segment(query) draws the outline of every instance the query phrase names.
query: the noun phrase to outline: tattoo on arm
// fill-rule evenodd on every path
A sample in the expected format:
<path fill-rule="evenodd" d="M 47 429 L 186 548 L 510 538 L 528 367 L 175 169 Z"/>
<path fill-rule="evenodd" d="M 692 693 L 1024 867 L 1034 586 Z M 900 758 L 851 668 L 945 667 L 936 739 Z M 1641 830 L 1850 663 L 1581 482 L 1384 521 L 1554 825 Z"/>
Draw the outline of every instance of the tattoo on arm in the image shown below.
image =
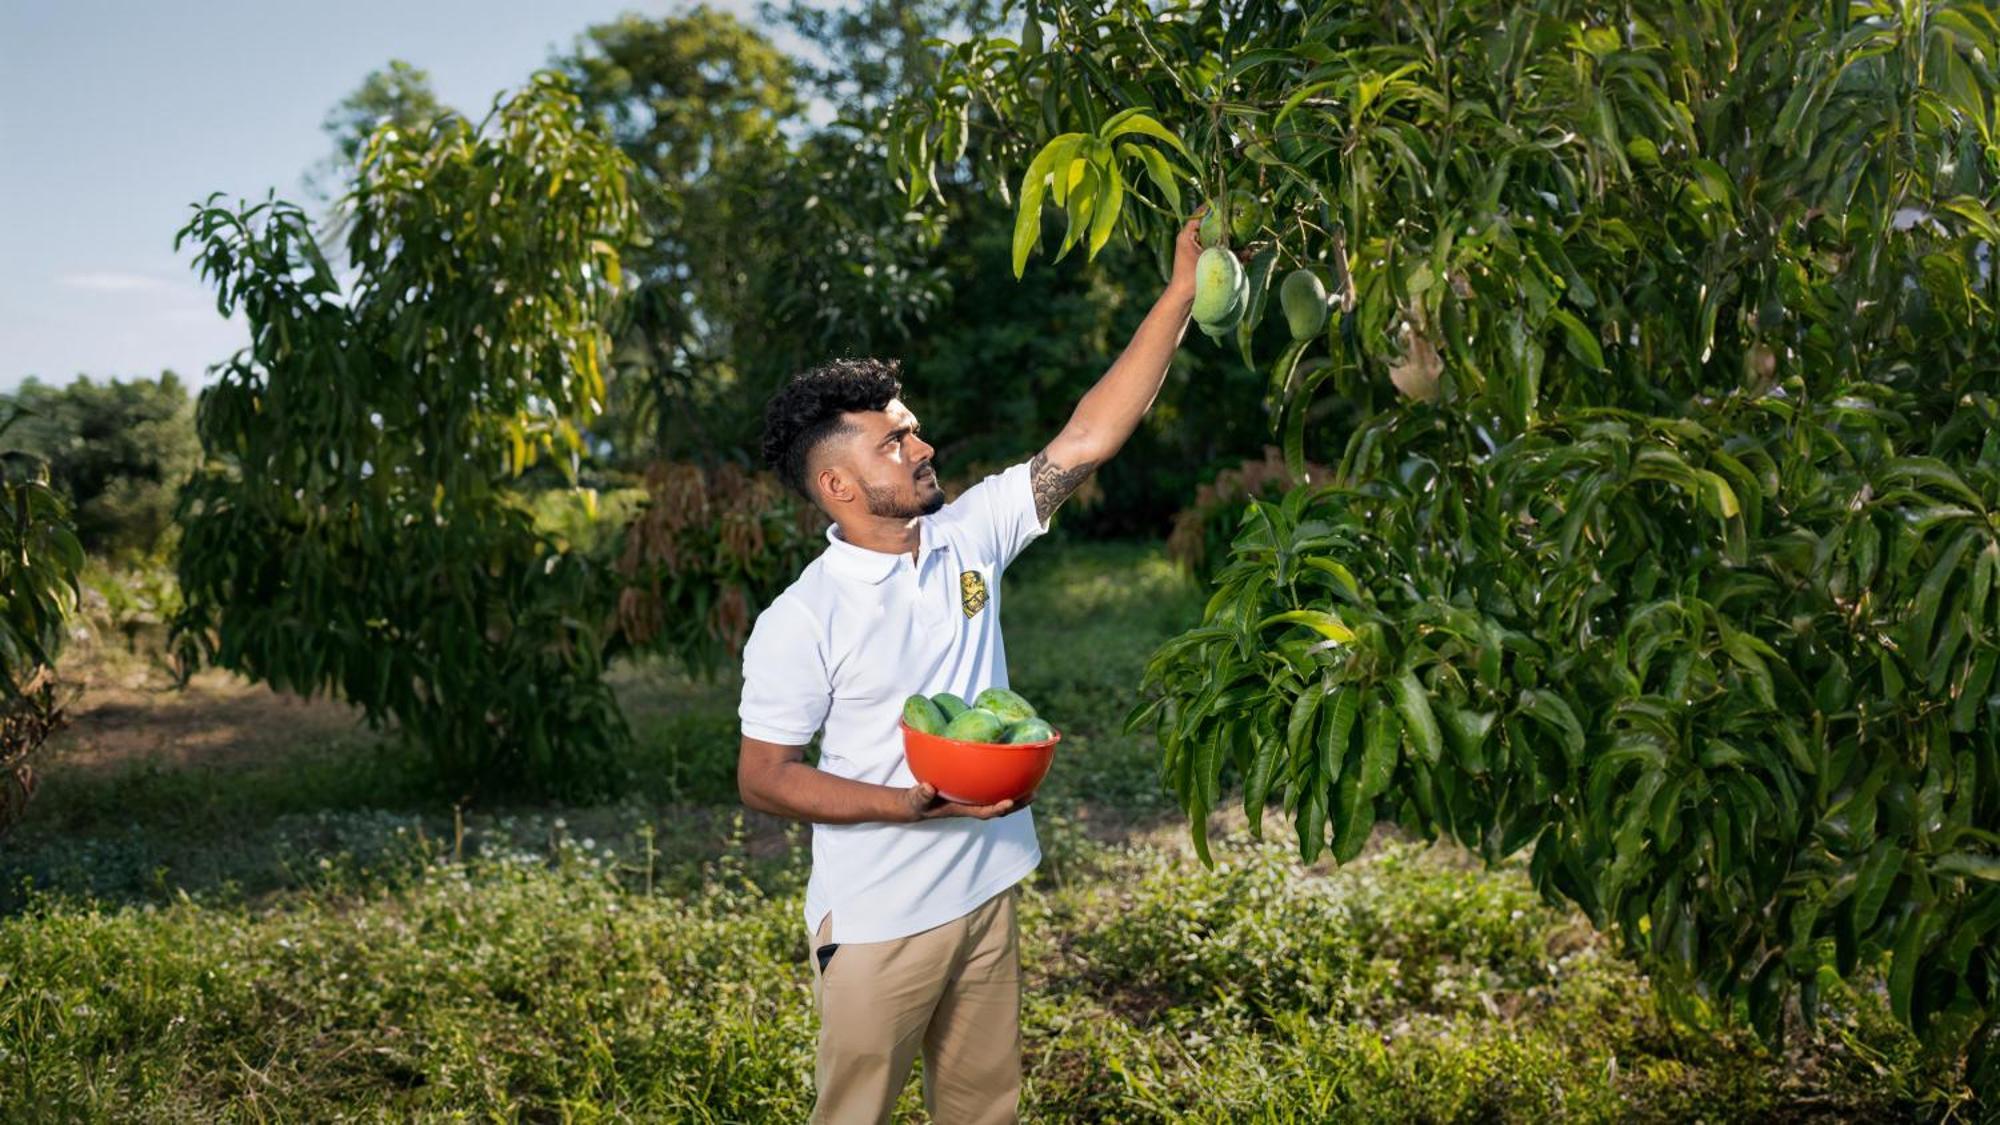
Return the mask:
<path fill-rule="evenodd" d="M 1031 462 L 1030 473 L 1037 514 L 1040 521 L 1046 522 L 1057 507 L 1072 494 L 1097 466 L 1096 462 L 1085 461 L 1071 468 L 1052 463 L 1044 451 L 1037 454 Z"/>

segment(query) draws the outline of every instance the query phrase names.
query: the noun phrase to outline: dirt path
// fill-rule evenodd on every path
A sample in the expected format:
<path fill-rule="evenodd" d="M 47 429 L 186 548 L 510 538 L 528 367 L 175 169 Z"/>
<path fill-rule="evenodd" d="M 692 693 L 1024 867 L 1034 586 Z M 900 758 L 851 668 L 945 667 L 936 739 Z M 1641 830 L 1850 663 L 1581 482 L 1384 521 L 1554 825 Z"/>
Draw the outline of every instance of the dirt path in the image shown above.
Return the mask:
<path fill-rule="evenodd" d="M 40 764 L 88 775 L 101 775 L 148 764 L 164 767 L 210 766 L 224 768 L 269 764 L 274 758 L 340 747 L 345 737 L 372 738 L 357 707 L 327 698 L 306 699 L 278 693 L 220 670 L 205 669 L 192 678 L 184 689 L 176 689 L 163 670 L 135 659 L 102 658 L 64 668 L 69 683 L 79 690 L 69 707 L 69 726 L 52 738 Z"/>

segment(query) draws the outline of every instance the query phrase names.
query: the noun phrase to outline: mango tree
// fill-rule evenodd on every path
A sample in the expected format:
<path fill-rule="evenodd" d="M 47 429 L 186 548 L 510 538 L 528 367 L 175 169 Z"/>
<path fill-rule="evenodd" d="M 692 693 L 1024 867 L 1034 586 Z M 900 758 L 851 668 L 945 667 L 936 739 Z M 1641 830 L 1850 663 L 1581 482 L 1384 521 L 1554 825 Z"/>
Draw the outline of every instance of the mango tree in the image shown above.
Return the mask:
<path fill-rule="evenodd" d="M 199 402 L 197 423 L 206 462 L 181 495 L 179 577 L 185 604 L 173 627 L 186 669 L 203 660 L 295 694 L 339 694 L 429 751 L 453 785 L 579 790 L 598 782 L 625 727 L 600 671 L 617 590 L 602 568 L 557 547 L 507 485 L 539 458 L 551 458 L 574 480 L 584 425 L 605 403 L 606 319 L 622 282 L 616 248 L 631 236 L 635 210 L 626 190 L 629 161 L 591 130 L 562 77 L 544 73 L 476 125 L 446 113 L 420 134 L 385 125 L 370 137 L 343 207 L 347 279 L 336 277 L 301 210 L 278 199 L 234 209 L 201 205 L 176 241 L 194 243 L 201 276 L 216 286 L 218 311 L 245 313 L 251 344 L 224 363 Z"/>
<path fill-rule="evenodd" d="M 5 435 L 28 414 L 17 406 L 0 421 L 0 438 L 11 445 L 0 452 L 0 836 L 13 826 L 36 787 L 32 759 L 50 735 L 64 723 L 64 703 L 57 679 L 56 661 L 79 602 L 78 576 L 85 559 L 63 495 L 52 486 L 47 464 L 10 443 Z"/>
<path fill-rule="evenodd" d="M 1647 964 L 1669 1009 L 1692 1020 L 1739 1011 L 1774 1033 L 1790 996 L 1812 1022 L 1825 967 L 1849 976 L 1884 963 L 1893 1011 L 1941 1049 L 1991 1051 L 2000 988 L 2000 354 L 1994 329 L 2000 171 L 1993 103 L 2000 23 L 1986 3 L 1335 3 L 1028 0 L 1018 36 L 958 43 L 935 89 L 900 108 L 904 182 L 920 197 L 929 162 L 956 159 L 968 125 L 990 131 L 1019 216 L 1016 269 L 1042 238 L 1045 206 L 1066 220 L 1057 256 L 1129 242 L 1160 256 L 1197 201 L 1228 212 L 1209 231 L 1248 262 L 1228 345 L 1267 374 L 1272 429 L 1297 475 L 1310 457 L 1338 467 L 1272 503 L 1250 503 L 1199 625 L 1154 654 L 1131 726 L 1157 730 L 1164 779 L 1182 800 L 1205 858 L 1206 816 L 1235 777 L 1254 832 L 1272 806 L 1293 819 L 1301 858 L 1354 859 L 1379 821 L 1454 840 L 1492 861 L 1523 851 L 1543 893 L 1573 902 Z M 1328 296 L 1324 319 L 1299 298 L 1279 319 L 1271 289 L 1300 269 Z M 1351 429 L 1309 424 L 1313 402 L 1334 396 L 1363 406 Z"/>

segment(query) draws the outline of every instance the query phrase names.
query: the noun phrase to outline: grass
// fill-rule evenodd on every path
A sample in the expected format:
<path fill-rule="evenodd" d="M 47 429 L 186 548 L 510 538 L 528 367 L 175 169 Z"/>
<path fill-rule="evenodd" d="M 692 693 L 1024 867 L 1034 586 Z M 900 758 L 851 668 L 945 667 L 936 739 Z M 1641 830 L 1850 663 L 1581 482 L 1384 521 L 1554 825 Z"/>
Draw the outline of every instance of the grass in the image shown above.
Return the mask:
<path fill-rule="evenodd" d="M 27 825 L 0 850 L 0 1120 L 801 1120 L 810 1108 L 813 1027 L 801 902 L 808 861 L 806 830 L 734 807 L 734 680 L 695 684 L 657 666 L 622 669 L 617 683 L 637 735 L 625 798 L 599 807 L 454 807 L 407 758 L 353 735 L 332 736 L 220 765 L 137 761 L 117 769 L 54 761 Z M 1829 987 L 1824 1033 L 1771 1052 L 1739 1030 L 1688 1032 L 1658 1018 L 1645 980 L 1575 914 L 1540 903 L 1516 864 L 1488 873 L 1458 852 L 1384 838 L 1347 868 L 1302 867 L 1284 845 L 1247 839 L 1237 811 L 1217 814 L 1218 868 L 1194 861 L 1178 811 L 1158 789 L 1149 745 L 1118 732 L 1147 652 L 1198 615 L 1201 598 L 1149 546 L 1046 544 L 1024 555 L 1002 592 L 1013 682 L 1066 728 L 1065 750 L 1036 804 L 1046 859 L 1023 902 L 1028 1120 L 1163 1121 L 1923 1120 L 1940 1116 L 1962 1096 L 1895 1026 L 1875 992 Z M 914 1077 L 898 1120 L 922 1120 Z"/>

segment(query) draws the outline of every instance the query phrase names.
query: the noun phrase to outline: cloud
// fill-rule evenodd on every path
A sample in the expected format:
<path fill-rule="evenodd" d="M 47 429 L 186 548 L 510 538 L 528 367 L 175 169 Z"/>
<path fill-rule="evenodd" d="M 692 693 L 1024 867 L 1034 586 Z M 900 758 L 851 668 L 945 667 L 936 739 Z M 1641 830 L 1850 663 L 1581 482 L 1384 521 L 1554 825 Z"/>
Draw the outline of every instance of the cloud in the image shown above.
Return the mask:
<path fill-rule="evenodd" d="M 173 292 L 183 287 L 150 275 L 116 272 L 87 272 L 60 276 L 55 283 L 62 287 L 102 293 L 155 292 Z"/>

